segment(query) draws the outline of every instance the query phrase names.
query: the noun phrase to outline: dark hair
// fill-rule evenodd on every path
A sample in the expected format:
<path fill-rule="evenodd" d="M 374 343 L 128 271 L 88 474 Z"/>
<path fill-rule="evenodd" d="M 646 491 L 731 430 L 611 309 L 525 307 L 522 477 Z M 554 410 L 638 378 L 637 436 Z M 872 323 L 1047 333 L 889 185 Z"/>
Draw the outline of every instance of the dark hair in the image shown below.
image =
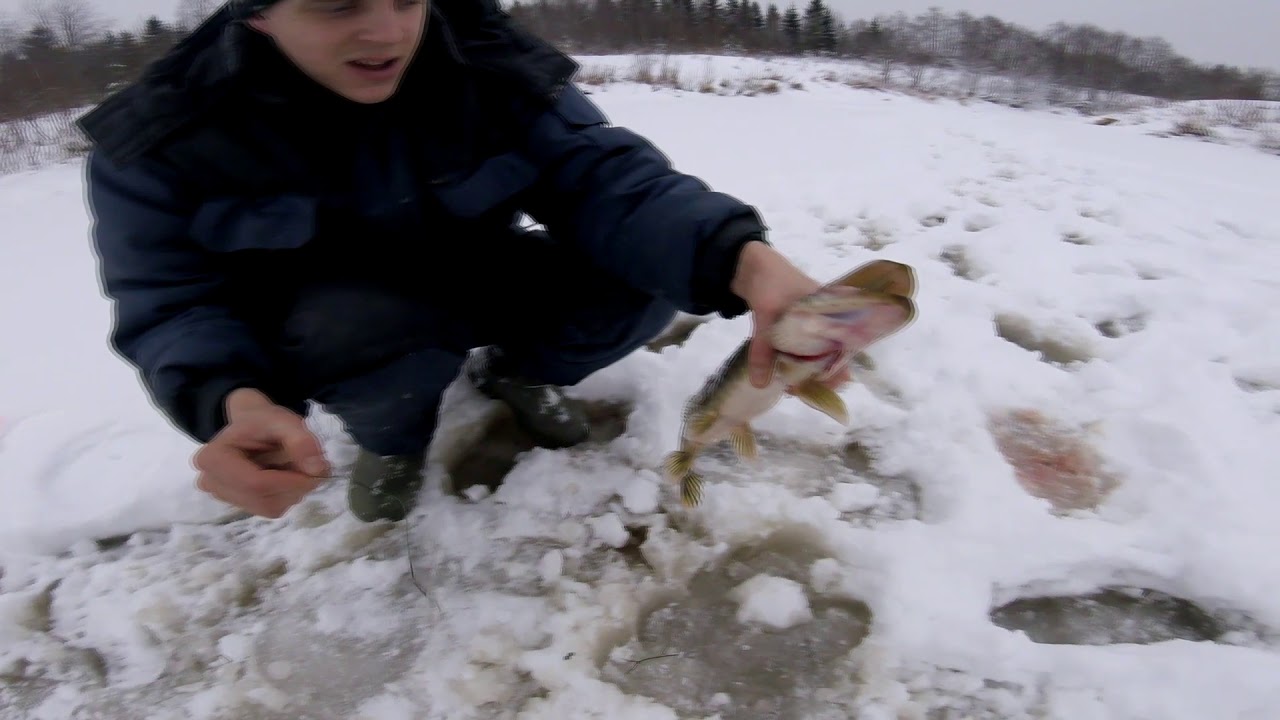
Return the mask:
<path fill-rule="evenodd" d="M 240 17 L 246 17 L 265 9 L 280 0 L 231 0 L 230 6 L 234 14 Z"/>

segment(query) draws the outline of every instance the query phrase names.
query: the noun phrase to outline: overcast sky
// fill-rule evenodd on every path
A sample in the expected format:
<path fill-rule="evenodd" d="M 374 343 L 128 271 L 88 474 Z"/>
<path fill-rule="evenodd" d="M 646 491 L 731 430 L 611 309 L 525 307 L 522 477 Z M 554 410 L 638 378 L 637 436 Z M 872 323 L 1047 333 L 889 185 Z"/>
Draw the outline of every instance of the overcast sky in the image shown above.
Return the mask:
<path fill-rule="evenodd" d="M 1176 51 L 1198 62 L 1265 67 L 1280 70 L 1280 0 L 1122 0 L 828 0 L 830 6 L 848 20 L 901 11 L 913 16 L 935 4 L 948 14 L 964 10 L 979 16 L 987 14 L 1037 30 L 1059 20 L 1078 23 L 1088 21 L 1109 30 L 1121 30 L 1140 37 L 1159 35 L 1171 43 Z M 91 0 L 99 12 L 122 25 L 137 26 L 148 14 L 157 14 L 167 20 L 173 17 L 179 0 Z M 0 0 L 0 14 L 20 14 L 28 0 Z M 776 0 L 784 9 L 792 0 Z M 794 0 L 801 10 L 808 0 Z"/>

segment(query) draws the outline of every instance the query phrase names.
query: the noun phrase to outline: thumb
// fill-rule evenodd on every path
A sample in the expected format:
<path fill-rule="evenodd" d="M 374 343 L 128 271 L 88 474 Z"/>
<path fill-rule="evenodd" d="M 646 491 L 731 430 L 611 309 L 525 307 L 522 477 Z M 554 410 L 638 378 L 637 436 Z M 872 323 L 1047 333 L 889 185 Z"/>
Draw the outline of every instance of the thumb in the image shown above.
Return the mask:
<path fill-rule="evenodd" d="M 750 382 L 757 388 L 764 388 L 771 379 L 773 368 L 773 349 L 765 332 L 761 330 L 754 334 L 749 344 L 747 357 Z"/>
<path fill-rule="evenodd" d="M 319 441 L 307 428 L 304 421 L 300 418 L 291 414 L 286 417 L 281 417 L 275 424 L 276 434 L 286 456 L 292 465 L 311 477 L 319 477 L 327 475 L 330 469 Z"/>

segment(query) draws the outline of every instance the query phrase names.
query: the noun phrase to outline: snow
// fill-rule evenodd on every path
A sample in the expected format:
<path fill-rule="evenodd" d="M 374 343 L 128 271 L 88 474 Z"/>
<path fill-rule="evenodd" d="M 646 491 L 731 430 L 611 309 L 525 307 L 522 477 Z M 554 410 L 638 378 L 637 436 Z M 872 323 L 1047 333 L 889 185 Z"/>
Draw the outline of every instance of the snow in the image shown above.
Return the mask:
<path fill-rule="evenodd" d="M 803 586 L 789 579 L 762 574 L 754 577 L 733 590 L 731 597 L 741 603 L 736 619 L 741 623 L 761 623 L 777 629 L 787 629 L 797 624 L 811 620 L 813 616 Z"/>
<path fill-rule="evenodd" d="M 873 485 L 869 483 L 840 483 L 833 487 L 830 496 L 830 501 L 835 508 L 841 512 L 851 512 L 866 509 L 875 505 L 879 495 L 879 490 Z"/>
<path fill-rule="evenodd" d="M 792 400 L 757 421 L 762 455 L 755 463 L 714 451 L 699 459 L 707 481 L 703 505 L 688 511 L 658 470 L 676 440 L 682 403 L 750 330 L 750 318 L 707 321 L 682 344 L 637 353 L 572 390 L 594 404 L 622 406 L 619 432 L 570 450 L 524 452 L 497 491 L 453 495 L 438 486 L 450 459 L 495 417 L 493 406 L 461 384 L 450 391 L 427 492 L 407 523 L 362 525 L 348 514 L 340 475 L 278 521 L 241 517 L 195 490 L 190 445 L 160 418 L 105 340 L 111 313 L 96 280 L 78 160 L 0 177 L 0 338 L 0 705 L 6 717 L 277 718 L 617 718 L 736 717 L 1269 718 L 1280 715 L 1280 484 L 1280 315 L 1280 161 L 1241 134 L 1217 141 L 1162 135 L 1181 110 L 1155 107 L 1109 126 L 1078 113 L 852 88 L 823 63 L 718 59 L 706 64 L 721 93 L 617 83 L 587 87 L 613 120 L 653 138 L 680 168 L 760 208 L 776 245 L 820 280 L 881 256 L 913 265 L 919 275 L 918 321 L 870 350 L 842 395 L 853 416 L 848 429 Z M 991 420 L 1024 410 L 1071 430 L 1116 485 L 1095 503 L 1065 508 L 1035 494 L 1002 453 Z M 1188 613 L 1141 605 L 1062 604 L 1035 623 L 1013 626 L 1008 603 L 1041 597 L 1089 595 L 1110 587 L 1144 588 L 1194 603 L 1223 630 L 1207 638 Z M 337 420 L 321 412 L 312 422 L 340 472 L 354 453 Z M 1080 627 L 1077 642 L 1039 642 L 1049 629 Z M 777 73 L 779 92 L 735 94 Z"/>

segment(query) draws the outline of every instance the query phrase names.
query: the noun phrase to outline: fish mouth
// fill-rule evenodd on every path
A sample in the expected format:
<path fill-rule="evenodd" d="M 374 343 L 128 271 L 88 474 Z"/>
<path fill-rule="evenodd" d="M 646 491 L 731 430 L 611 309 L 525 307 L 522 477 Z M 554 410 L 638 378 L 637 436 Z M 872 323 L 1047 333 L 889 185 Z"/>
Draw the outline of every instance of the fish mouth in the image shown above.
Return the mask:
<path fill-rule="evenodd" d="M 833 359 L 840 353 L 839 348 L 834 348 L 818 354 L 801 354 L 779 351 L 779 354 L 791 359 L 801 362 L 816 362 Z"/>
<path fill-rule="evenodd" d="M 824 317 L 838 322 L 850 324 L 857 323 L 863 319 L 871 312 L 872 308 L 864 307 L 860 307 L 843 311 L 829 312 L 821 313 Z"/>

